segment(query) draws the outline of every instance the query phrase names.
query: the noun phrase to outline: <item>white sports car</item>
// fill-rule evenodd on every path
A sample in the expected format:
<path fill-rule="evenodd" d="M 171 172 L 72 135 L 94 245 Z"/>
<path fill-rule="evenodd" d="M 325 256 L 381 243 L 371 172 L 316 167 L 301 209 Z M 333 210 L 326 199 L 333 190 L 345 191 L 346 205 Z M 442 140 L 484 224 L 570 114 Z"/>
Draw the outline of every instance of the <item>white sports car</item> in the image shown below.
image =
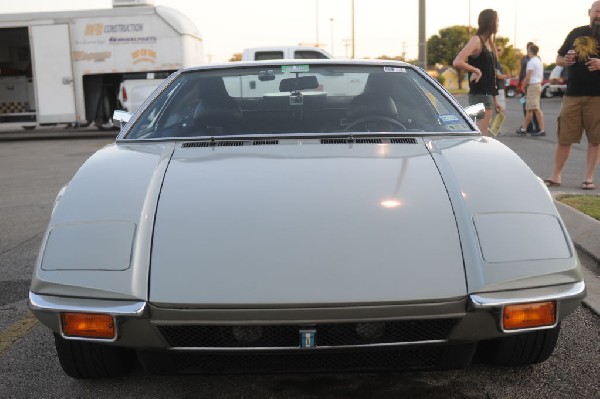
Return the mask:
<path fill-rule="evenodd" d="M 138 359 L 150 373 L 460 368 L 476 360 L 498 365 L 527 365 L 548 359 L 556 343 L 561 321 L 579 305 L 586 292 L 576 252 L 546 187 L 517 155 L 495 139 L 481 136 L 473 120 L 483 110 L 481 105 L 463 110 L 452 96 L 418 67 L 391 61 L 278 60 L 206 66 L 181 70 L 165 81 L 134 115 L 119 113 L 114 118 L 125 123 L 115 142 L 94 154 L 58 195 L 34 271 L 29 298 L 30 309 L 54 334 L 58 356 L 65 373 L 75 378 L 99 378 L 126 375 Z"/>

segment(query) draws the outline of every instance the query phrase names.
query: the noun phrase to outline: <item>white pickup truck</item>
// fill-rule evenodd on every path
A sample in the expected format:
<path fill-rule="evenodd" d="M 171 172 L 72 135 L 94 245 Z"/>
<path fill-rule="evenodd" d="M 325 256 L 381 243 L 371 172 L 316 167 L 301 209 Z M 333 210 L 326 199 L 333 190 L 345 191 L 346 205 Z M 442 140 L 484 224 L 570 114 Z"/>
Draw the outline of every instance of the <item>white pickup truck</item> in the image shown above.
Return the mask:
<path fill-rule="evenodd" d="M 165 80 L 163 79 L 155 79 L 152 73 L 147 75 L 149 75 L 147 79 L 138 79 L 124 80 L 120 85 L 117 96 L 119 108 L 131 113 L 135 112 L 152 92 Z"/>
<path fill-rule="evenodd" d="M 242 61 L 255 61 L 277 59 L 327 59 L 334 58 L 333 56 L 322 49 L 317 47 L 305 46 L 268 46 L 266 47 L 256 47 L 244 49 L 242 55 Z"/>

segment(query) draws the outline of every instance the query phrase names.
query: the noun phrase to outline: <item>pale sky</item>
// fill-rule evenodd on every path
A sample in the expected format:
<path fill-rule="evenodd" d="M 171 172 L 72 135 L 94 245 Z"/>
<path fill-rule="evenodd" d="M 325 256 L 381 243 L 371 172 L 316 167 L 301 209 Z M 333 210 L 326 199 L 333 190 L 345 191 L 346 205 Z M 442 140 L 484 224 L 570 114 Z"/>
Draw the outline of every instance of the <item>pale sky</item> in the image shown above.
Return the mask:
<path fill-rule="evenodd" d="M 167 6 L 179 10 L 195 22 L 204 40 L 204 51 L 207 62 L 222 62 L 247 47 L 278 45 L 314 44 L 318 41 L 324 49 L 339 57 L 351 56 L 351 0 L 154 0 L 154 4 Z M 480 11 L 487 8 L 498 10 L 500 21 L 499 36 L 509 37 L 509 44 L 522 49 L 529 40 L 538 44 L 542 61 L 547 64 L 554 62 L 558 49 L 571 29 L 589 23 L 588 10 L 593 0 L 571 0 L 567 3 L 542 0 L 426 0 L 427 18 L 426 33 L 428 38 L 446 26 L 467 25 L 477 26 L 477 18 Z M 391 56 L 406 54 L 409 59 L 416 59 L 418 54 L 418 0 L 354 0 L 355 18 L 355 54 L 357 58 L 374 57 L 385 54 Z M 0 0 L 0 14 L 21 12 L 108 8 L 112 7 L 112 0 Z"/>

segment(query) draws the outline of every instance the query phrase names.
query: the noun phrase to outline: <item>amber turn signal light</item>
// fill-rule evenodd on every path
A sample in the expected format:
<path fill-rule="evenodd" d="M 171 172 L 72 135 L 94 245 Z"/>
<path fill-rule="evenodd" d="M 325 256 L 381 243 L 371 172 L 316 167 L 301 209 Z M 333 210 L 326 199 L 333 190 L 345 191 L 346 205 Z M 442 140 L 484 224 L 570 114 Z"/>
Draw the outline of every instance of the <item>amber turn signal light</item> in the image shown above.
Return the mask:
<path fill-rule="evenodd" d="M 550 326 L 554 325 L 556 321 L 556 303 L 552 301 L 541 302 L 522 304 L 508 305 L 504 307 L 503 316 L 503 325 L 505 330 L 511 330 Z"/>
<path fill-rule="evenodd" d="M 108 314 L 78 313 L 61 313 L 63 334 L 66 336 L 91 338 L 112 339 L 115 337 L 115 325 L 113 317 Z"/>

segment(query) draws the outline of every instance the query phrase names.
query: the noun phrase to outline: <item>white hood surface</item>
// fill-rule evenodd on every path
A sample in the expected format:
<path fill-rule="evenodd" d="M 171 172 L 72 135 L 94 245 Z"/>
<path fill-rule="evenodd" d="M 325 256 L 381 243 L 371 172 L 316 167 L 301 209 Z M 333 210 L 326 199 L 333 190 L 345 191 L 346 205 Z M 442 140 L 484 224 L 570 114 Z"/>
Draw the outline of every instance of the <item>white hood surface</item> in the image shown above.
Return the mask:
<path fill-rule="evenodd" d="M 188 307 L 225 306 L 324 306 L 340 304 L 373 304 L 422 301 L 427 302 L 460 298 L 466 295 L 465 275 L 457 226 L 447 192 L 437 168 L 421 138 L 416 143 L 394 144 L 318 144 L 316 140 L 305 143 L 283 141 L 279 144 L 232 147 L 176 148 L 165 176 L 156 214 L 151 261 L 149 300 L 157 306 Z"/>

